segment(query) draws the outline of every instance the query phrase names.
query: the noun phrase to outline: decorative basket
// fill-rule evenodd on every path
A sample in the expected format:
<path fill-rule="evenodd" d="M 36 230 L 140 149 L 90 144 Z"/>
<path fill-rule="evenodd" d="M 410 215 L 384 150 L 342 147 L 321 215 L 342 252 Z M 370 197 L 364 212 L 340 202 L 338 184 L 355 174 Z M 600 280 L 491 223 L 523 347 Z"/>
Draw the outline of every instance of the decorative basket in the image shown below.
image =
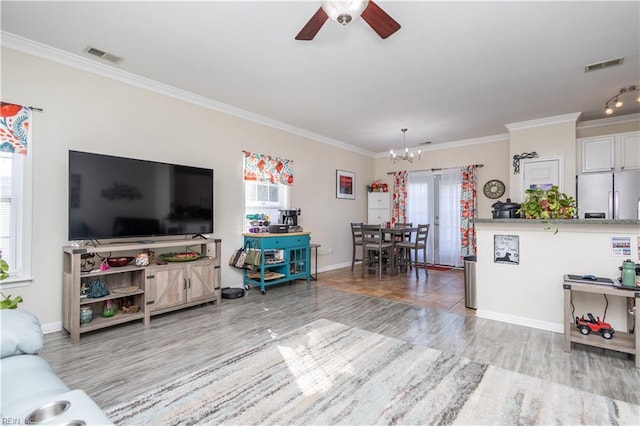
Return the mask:
<path fill-rule="evenodd" d="M 112 267 L 120 267 L 128 265 L 130 262 L 134 260 L 134 257 L 108 257 L 107 260 L 108 265 Z"/>

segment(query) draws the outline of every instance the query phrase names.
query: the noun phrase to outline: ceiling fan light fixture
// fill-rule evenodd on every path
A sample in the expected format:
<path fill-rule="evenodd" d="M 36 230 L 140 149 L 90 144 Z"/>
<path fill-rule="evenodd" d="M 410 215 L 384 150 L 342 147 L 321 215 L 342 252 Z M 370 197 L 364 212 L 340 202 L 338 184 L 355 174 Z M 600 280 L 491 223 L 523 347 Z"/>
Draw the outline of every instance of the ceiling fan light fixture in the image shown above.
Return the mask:
<path fill-rule="evenodd" d="M 385 39 L 399 30 L 401 26 L 379 6 L 372 0 L 323 0 L 321 5 L 314 14 L 295 37 L 296 40 L 305 41 L 313 40 L 320 30 L 324 23 L 330 19 L 344 26 L 361 17 L 381 39 Z"/>
<path fill-rule="evenodd" d="M 358 19 L 366 8 L 370 0 L 324 0 L 321 7 L 330 19 L 343 25 L 346 25 L 353 21 Z"/>

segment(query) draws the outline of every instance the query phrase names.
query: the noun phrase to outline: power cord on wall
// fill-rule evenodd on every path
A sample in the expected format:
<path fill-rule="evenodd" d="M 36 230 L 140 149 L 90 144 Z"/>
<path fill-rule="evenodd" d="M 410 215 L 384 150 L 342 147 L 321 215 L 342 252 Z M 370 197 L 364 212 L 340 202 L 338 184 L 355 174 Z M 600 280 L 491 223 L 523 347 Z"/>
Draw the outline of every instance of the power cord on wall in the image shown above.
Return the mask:
<path fill-rule="evenodd" d="M 603 322 L 605 321 L 609 303 L 608 300 L 607 295 L 605 294 L 603 294 L 604 298 L 606 302 L 605 308 L 602 320 Z M 571 297 L 570 302 L 572 309 L 572 319 L 575 320 L 575 306 L 574 306 L 572 298 Z"/>

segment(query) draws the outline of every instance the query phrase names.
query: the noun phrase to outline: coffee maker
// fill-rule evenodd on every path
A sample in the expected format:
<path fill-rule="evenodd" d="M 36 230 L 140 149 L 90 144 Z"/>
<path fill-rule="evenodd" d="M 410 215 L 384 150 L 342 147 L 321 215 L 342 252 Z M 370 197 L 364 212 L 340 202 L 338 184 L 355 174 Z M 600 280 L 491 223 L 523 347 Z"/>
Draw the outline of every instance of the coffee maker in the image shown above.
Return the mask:
<path fill-rule="evenodd" d="M 288 225 L 290 232 L 295 231 L 299 231 L 303 229 L 298 226 L 298 217 L 301 213 L 301 211 L 298 207 L 298 209 L 284 210 L 279 210 L 281 214 L 280 220 L 280 224 Z"/>

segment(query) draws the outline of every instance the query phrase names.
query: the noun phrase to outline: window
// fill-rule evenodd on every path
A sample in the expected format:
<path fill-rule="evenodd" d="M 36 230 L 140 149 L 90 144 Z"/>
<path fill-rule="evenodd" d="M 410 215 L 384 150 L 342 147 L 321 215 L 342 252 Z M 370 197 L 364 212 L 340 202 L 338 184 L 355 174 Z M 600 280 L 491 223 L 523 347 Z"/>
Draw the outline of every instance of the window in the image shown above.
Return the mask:
<path fill-rule="evenodd" d="M 9 283 L 29 280 L 31 272 L 30 267 L 31 209 L 31 189 L 30 156 L 0 152 L 0 249 L 3 258 L 9 265 L 9 271 L 10 277 L 2 282 L 3 285 Z"/>
<path fill-rule="evenodd" d="M 257 214 L 268 216 L 271 223 L 277 223 L 279 219 L 281 209 L 288 209 L 289 201 L 289 186 L 281 184 L 275 184 L 266 182 L 244 181 L 245 185 L 245 232 L 251 227 L 251 220 L 246 217 Z"/>

